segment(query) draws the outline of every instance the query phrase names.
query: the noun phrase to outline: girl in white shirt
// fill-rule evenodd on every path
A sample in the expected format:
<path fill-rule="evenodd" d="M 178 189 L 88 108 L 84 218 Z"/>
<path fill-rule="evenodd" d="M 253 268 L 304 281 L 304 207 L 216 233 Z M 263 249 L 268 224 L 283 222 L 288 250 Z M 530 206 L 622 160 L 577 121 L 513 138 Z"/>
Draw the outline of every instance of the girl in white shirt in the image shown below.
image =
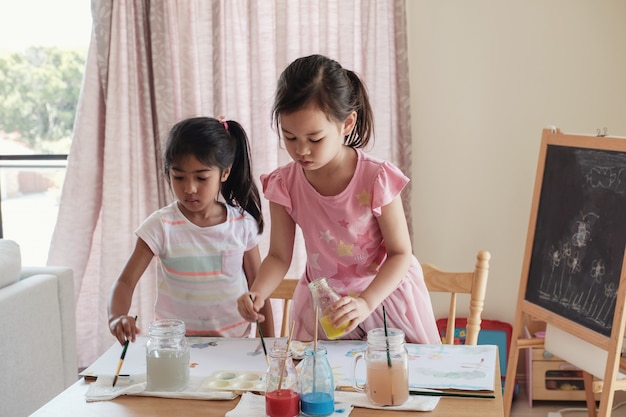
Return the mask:
<path fill-rule="evenodd" d="M 111 289 L 108 306 L 109 328 L 122 345 L 127 339 L 133 341 L 139 332 L 134 319 L 128 315 L 135 286 L 153 258 L 157 258 L 157 298 L 155 304 L 155 319 L 177 318 L 184 321 L 188 335 L 244 337 L 250 334 L 250 323 L 241 317 L 237 310 L 237 298 L 248 291 L 254 280 L 261 261 L 258 244 L 263 228 L 263 219 L 258 190 L 252 178 L 248 139 L 244 129 L 235 121 L 196 116 L 179 122 L 170 130 L 164 155 L 165 174 L 177 200 L 150 215 L 136 230 L 137 239 L 135 247 L 126 265 Z M 264 335 L 270 337 L 274 335 L 271 307 L 267 302 L 265 314 L 271 318 L 260 325 Z"/>

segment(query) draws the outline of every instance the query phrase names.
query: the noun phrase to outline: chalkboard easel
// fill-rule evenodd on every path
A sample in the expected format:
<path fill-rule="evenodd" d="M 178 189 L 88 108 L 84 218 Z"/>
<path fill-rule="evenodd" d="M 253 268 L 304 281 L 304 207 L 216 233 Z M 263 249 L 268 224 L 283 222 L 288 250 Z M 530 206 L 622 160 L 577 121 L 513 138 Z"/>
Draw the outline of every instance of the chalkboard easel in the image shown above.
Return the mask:
<path fill-rule="evenodd" d="M 601 391 L 599 416 L 604 417 L 610 416 L 615 390 L 626 390 L 626 380 L 618 380 L 620 356 L 626 323 L 625 301 L 626 295 L 626 139 L 617 137 L 572 135 L 565 134 L 556 129 L 544 129 L 542 138 L 516 312 L 507 369 L 504 396 L 505 416 L 510 416 L 510 412 L 520 349 L 543 346 L 544 339 L 523 339 L 525 321 L 528 317 L 543 321 L 562 334 L 573 337 L 574 342 L 590 346 L 603 352 L 601 367 L 603 374 L 593 386 L 595 391 Z M 590 385 L 594 378 L 585 371 L 587 403 L 591 415 L 595 415 L 595 400 Z M 582 368 L 581 364 L 571 363 Z"/>

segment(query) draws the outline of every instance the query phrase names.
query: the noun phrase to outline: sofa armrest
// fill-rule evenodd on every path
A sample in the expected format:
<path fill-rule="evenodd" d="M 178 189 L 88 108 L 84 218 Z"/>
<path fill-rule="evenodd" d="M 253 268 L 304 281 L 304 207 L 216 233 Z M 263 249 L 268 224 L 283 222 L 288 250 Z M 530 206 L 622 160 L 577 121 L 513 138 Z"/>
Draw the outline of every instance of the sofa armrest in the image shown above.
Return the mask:
<path fill-rule="evenodd" d="M 20 279 L 24 279 L 33 275 L 47 274 L 54 275 L 58 277 L 65 276 L 71 276 L 73 281 L 73 274 L 72 269 L 68 267 L 56 266 L 23 266 L 20 275 Z M 73 288 L 73 282 L 72 285 Z"/>
<path fill-rule="evenodd" d="M 64 382 L 67 387 L 76 382 L 78 369 L 76 338 L 76 329 L 74 281 L 72 268 L 57 266 L 23 266 L 20 276 L 21 280 L 38 275 L 53 275 L 57 277 L 58 283 L 58 296 L 60 308 L 60 317 L 62 329 L 63 356 L 64 364 Z"/>

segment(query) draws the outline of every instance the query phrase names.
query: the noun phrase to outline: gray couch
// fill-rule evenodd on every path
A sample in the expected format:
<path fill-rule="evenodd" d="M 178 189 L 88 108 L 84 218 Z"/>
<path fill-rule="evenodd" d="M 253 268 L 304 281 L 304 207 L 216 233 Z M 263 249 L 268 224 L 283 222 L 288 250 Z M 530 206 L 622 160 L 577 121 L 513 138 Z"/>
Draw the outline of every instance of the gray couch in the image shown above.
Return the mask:
<path fill-rule="evenodd" d="M 13 241 L 0 238 L 0 416 L 13 417 L 28 416 L 77 380 L 76 329 L 73 272 L 69 267 L 21 267 L 20 247 Z"/>

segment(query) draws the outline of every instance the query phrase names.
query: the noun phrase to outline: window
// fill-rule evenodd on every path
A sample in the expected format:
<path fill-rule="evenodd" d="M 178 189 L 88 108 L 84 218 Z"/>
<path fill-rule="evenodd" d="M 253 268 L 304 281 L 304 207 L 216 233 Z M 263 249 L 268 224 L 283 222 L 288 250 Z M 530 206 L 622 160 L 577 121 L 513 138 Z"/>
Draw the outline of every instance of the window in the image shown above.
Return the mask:
<path fill-rule="evenodd" d="M 44 265 L 55 224 L 67 157 L 90 37 L 91 25 L 90 2 L 83 0 L 25 0 L 19 2 L 0 0 L 0 95 L 4 98 L 0 103 L 0 237 L 15 240 L 20 244 L 23 265 Z"/>

